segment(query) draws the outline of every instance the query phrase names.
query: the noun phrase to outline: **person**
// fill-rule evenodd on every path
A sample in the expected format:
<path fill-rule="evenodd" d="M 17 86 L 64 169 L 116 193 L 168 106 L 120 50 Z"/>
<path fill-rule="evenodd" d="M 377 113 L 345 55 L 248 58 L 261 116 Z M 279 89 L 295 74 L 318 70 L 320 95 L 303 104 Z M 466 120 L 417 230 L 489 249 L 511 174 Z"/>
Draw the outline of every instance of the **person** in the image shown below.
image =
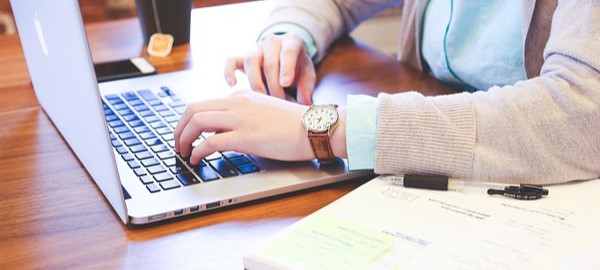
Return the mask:
<path fill-rule="evenodd" d="M 315 159 L 301 119 L 308 107 L 315 84 L 315 64 L 322 60 L 332 42 L 368 18 L 389 7 L 403 5 L 398 59 L 414 66 L 443 82 L 466 90 L 456 94 L 426 97 L 416 92 L 389 94 L 381 93 L 376 97 L 348 96 L 347 106 L 339 108 L 339 123 L 329 139 L 335 157 L 348 158 L 350 169 L 372 169 L 379 174 L 436 174 L 471 180 L 516 183 L 549 184 L 600 177 L 600 1 L 537 1 L 407 0 L 401 1 L 371 0 L 298 0 L 294 1 L 278 1 L 256 46 L 246 56 L 232 57 L 226 63 L 225 76 L 230 86 L 236 83 L 235 70 L 246 72 L 252 91 L 240 91 L 227 98 L 190 104 L 175 130 L 176 150 L 194 163 L 215 151 L 233 150 L 270 158 L 289 161 Z M 284 88 L 296 86 L 298 103 L 286 101 Z M 217 132 L 194 148 L 190 145 L 201 132 Z"/>

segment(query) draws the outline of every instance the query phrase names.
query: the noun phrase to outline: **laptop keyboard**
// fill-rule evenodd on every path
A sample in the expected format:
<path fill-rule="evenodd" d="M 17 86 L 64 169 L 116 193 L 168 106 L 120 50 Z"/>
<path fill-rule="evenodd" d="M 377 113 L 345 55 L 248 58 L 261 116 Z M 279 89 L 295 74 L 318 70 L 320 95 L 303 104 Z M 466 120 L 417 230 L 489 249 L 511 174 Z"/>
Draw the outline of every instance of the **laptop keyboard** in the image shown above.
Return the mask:
<path fill-rule="evenodd" d="M 147 89 L 125 92 L 120 95 L 114 94 L 105 95 L 103 105 L 113 147 L 134 172 L 150 193 L 155 193 L 192 185 L 261 171 L 260 167 L 246 154 L 234 152 L 216 152 L 204 158 L 199 165 L 191 165 L 188 160 L 183 158 L 174 151 L 174 130 L 180 117 L 185 110 L 186 104 L 167 87 L 162 87 L 156 92 Z M 192 144 L 194 145 L 212 134 L 203 134 Z"/>

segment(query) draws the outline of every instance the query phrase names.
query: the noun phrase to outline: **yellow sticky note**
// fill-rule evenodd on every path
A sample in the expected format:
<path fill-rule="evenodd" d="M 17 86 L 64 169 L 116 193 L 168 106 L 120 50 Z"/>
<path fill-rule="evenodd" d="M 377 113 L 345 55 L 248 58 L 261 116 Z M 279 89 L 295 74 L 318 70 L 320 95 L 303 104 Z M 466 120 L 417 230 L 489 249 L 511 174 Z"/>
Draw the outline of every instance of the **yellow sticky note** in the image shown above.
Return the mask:
<path fill-rule="evenodd" d="M 269 262 L 274 265 L 288 269 L 362 269 L 394 245 L 394 238 L 379 231 L 371 229 L 337 218 L 322 214 L 313 214 L 285 231 L 266 245 L 260 251 L 260 257 L 266 258 L 265 263 Z"/>

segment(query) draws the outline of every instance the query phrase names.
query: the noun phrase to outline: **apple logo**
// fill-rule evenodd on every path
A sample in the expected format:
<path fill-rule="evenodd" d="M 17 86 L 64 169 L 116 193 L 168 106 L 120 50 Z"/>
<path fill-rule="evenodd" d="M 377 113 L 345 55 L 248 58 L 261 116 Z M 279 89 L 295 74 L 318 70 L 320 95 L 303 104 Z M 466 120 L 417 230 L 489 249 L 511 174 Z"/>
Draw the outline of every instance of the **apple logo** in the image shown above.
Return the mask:
<path fill-rule="evenodd" d="M 42 50 L 46 56 L 48 59 L 49 57 L 49 53 L 48 49 L 43 32 L 42 26 L 39 20 L 38 19 L 37 12 L 35 12 L 34 22 L 37 34 L 38 39 L 40 43 Z"/>

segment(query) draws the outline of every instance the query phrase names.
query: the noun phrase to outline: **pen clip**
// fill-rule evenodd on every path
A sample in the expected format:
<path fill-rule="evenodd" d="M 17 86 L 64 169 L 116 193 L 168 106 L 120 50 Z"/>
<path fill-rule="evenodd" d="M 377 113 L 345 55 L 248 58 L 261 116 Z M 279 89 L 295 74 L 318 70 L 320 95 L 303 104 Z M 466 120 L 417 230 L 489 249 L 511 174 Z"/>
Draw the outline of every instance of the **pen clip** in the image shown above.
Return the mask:
<path fill-rule="evenodd" d="M 492 189 L 488 189 L 487 193 L 490 195 L 500 195 L 521 200 L 536 200 L 548 195 L 549 191 L 542 186 L 538 185 L 525 184 L 521 184 L 518 186 L 505 186 L 504 190 Z"/>

